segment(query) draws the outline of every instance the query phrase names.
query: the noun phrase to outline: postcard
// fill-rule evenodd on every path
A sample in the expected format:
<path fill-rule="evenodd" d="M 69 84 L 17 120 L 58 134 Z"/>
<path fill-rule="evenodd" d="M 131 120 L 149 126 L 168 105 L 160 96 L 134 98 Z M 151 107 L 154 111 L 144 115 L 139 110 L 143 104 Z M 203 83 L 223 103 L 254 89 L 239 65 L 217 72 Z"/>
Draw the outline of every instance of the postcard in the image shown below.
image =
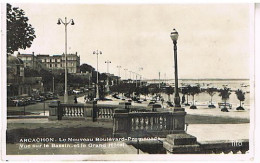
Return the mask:
<path fill-rule="evenodd" d="M 255 97 L 254 42 L 255 4 L 229 4 L 149 3 L 16 3 L 2 3 L 2 60 L 2 110 L 2 160 L 11 160 L 132 160 L 249 160 L 254 158 Z"/>

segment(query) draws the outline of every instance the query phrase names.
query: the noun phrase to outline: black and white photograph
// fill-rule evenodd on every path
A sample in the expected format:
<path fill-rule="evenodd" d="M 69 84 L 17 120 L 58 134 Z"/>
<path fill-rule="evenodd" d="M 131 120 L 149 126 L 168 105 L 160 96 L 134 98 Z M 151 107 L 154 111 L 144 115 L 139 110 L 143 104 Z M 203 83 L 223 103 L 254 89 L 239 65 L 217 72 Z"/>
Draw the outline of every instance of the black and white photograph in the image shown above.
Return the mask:
<path fill-rule="evenodd" d="M 174 160 L 178 157 L 185 160 L 191 155 L 200 159 L 204 157 L 209 159 L 223 157 L 238 160 L 254 158 L 254 115 L 255 111 L 254 40 L 255 4 L 243 3 L 99 3 L 15 3 L 1 3 L 2 28 L 1 71 L 3 80 L 1 96 L 2 107 L 2 155 L 5 160 L 33 160 L 39 157 L 43 160 L 111 160 Z"/>

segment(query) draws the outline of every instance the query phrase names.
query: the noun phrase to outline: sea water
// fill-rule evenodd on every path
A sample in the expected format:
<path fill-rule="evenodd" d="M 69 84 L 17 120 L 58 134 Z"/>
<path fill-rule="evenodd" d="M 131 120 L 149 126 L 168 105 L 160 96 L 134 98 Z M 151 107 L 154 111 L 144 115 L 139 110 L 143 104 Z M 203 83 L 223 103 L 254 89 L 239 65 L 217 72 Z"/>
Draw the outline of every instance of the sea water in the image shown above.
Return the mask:
<path fill-rule="evenodd" d="M 224 89 L 222 88 L 227 87 L 232 90 L 229 98 L 226 102 L 232 104 L 233 109 L 234 108 L 240 106 L 240 102 L 237 97 L 235 93 L 235 91 L 239 89 L 245 92 L 245 101 L 242 101 L 242 104 L 245 109 L 249 109 L 250 107 L 250 80 L 244 79 L 231 79 L 227 80 L 217 79 L 191 80 L 188 79 L 184 80 L 179 80 L 179 87 L 181 87 L 187 85 L 198 85 L 202 88 L 213 87 L 220 89 Z M 211 99 L 210 95 L 206 92 L 202 92 L 194 96 L 194 100 L 196 105 L 207 105 L 209 104 Z M 213 96 L 212 102 L 217 106 L 217 103 L 222 102 L 224 102 L 223 101 L 220 95 L 219 97 L 219 92 L 215 92 L 217 93 Z M 166 82 L 174 87 L 174 80 L 169 80 Z M 168 95 L 164 94 L 162 94 L 163 98 L 167 101 L 168 101 Z M 192 96 L 188 96 L 189 103 L 192 103 Z M 174 98 L 174 94 L 173 93 L 172 95 L 170 95 L 171 100 L 172 102 Z M 182 100 L 182 95 L 180 92 L 180 97 Z M 187 94 L 185 97 L 186 101 L 187 99 Z"/>

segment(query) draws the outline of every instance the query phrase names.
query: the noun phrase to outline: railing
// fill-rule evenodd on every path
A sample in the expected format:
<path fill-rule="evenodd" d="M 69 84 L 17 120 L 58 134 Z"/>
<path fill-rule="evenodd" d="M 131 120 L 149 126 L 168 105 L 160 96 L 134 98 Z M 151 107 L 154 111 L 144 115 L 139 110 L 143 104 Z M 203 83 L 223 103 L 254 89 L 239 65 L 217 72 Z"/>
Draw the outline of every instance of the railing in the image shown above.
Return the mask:
<path fill-rule="evenodd" d="M 138 137 L 151 136 L 155 136 L 166 137 L 166 135 L 171 133 L 178 132 L 184 132 L 185 122 L 185 118 L 186 112 L 141 112 L 135 113 L 132 112 L 128 113 L 115 113 L 114 115 L 113 124 L 114 122 L 113 129 L 113 135 L 116 137 L 127 136 Z"/>
<path fill-rule="evenodd" d="M 59 100 L 55 103 L 53 103 L 49 105 L 49 119 L 52 120 L 77 119 L 85 119 L 88 117 L 92 117 L 93 108 L 94 104 L 91 103 L 87 104 L 60 104 Z"/>
<path fill-rule="evenodd" d="M 94 107 L 96 110 L 96 115 L 97 113 L 96 117 L 100 119 L 112 119 L 113 117 L 114 110 L 120 106 L 116 105 L 110 105 L 98 104 L 95 106 Z"/>
<path fill-rule="evenodd" d="M 78 104 L 60 104 L 59 108 L 60 106 L 62 110 L 62 115 L 64 118 L 71 117 L 84 117 L 84 114 L 86 114 L 86 109 L 85 111 L 86 106 Z"/>
<path fill-rule="evenodd" d="M 115 109 L 126 109 L 128 113 L 129 112 L 150 112 L 151 110 L 149 108 L 141 106 L 121 105 L 108 105 L 102 104 L 98 104 L 96 105 L 97 111 L 97 118 L 112 119 L 113 119 L 113 115 L 115 111 Z"/>
<path fill-rule="evenodd" d="M 115 111 L 115 109 L 124 109 L 128 112 L 146 112 L 150 111 L 150 109 L 146 107 L 139 106 L 123 105 L 113 105 L 97 104 L 96 101 L 92 101 L 85 104 L 62 104 L 58 102 L 57 102 L 52 105 L 50 105 L 49 112 L 50 114 L 49 119 L 56 119 L 60 120 L 65 119 L 69 119 L 82 118 L 84 119 L 88 117 L 92 117 L 94 122 L 98 119 L 113 119 L 113 115 Z"/>

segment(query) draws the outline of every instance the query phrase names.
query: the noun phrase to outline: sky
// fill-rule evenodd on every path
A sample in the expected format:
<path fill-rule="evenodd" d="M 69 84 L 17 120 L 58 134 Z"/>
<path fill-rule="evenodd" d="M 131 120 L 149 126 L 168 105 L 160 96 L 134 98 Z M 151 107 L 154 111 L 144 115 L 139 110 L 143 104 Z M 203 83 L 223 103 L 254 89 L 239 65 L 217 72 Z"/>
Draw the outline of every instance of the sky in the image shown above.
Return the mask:
<path fill-rule="evenodd" d="M 250 78 L 250 50 L 252 38 L 250 35 L 252 15 L 250 15 L 250 6 L 247 4 L 48 4 L 44 3 L 40 4 L 23 4 L 13 3 L 12 5 L 23 9 L 29 18 L 29 22 L 35 28 L 36 38 L 33 42 L 32 47 L 25 50 L 20 50 L 21 53 L 50 54 L 62 54 L 65 50 L 65 38 L 64 25 L 57 25 L 58 18 L 64 19 L 66 17 L 74 20 L 75 26 L 68 25 L 68 53 L 79 53 L 81 60 L 81 64 L 86 63 L 92 65 L 95 69 L 97 66 L 97 60 L 96 55 L 93 55 L 93 51 L 100 50 L 103 54 L 99 56 L 99 70 L 102 72 L 107 72 L 107 65 L 105 61 L 112 61 L 109 65 L 109 72 L 119 76 L 119 70 L 116 66 L 121 66 L 120 73 L 121 78 L 129 77 L 131 71 L 141 74 L 143 78 L 150 79 L 159 78 L 159 71 L 162 78 L 173 79 L 174 75 L 173 45 L 170 34 L 174 27 L 179 32 L 178 47 L 178 74 L 179 78 L 190 78 L 194 79 L 207 78 Z M 140 67 L 144 69 L 139 71 Z"/>

